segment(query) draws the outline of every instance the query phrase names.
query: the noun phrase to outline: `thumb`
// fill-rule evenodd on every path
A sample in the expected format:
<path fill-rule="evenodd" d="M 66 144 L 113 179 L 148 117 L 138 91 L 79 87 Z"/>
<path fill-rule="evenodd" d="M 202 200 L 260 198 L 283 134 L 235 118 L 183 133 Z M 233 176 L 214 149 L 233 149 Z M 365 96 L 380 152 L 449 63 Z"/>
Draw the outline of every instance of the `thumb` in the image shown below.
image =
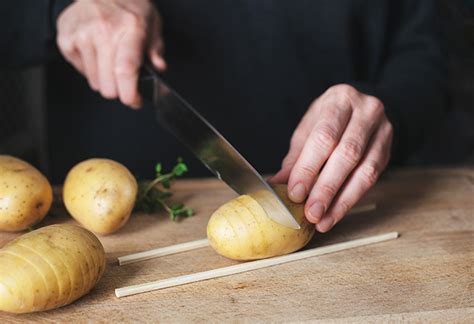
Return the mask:
<path fill-rule="evenodd" d="M 290 148 L 289 152 L 283 160 L 281 169 L 272 177 L 267 181 L 272 184 L 287 184 L 292 170 L 302 150 L 299 145 L 295 145 Z"/>
<path fill-rule="evenodd" d="M 287 154 L 283 160 L 281 168 L 274 176 L 268 179 L 268 182 L 272 184 L 287 184 L 293 167 L 298 159 L 300 155 L 304 145 L 304 138 L 298 137 L 296 138 L 294 134 L 291 141 L 289 150 Z M 302 132 L 305 134 L 307 132 Z"/>
<path fill-rule="evenodd" d="M 268 179 L 268 182 L 271 184 L 286 184 L 289 178 L 290 172 L 291 172 L 291 168 L 288 168 L 282 167 L 277 173 Z"/>
<path fill-rule="evenodd" d="M 166 62 L 163 57 L 162 55 L 164 47 L 163 44 L 162 40 L 159 38 L 152 42 L 148 50 L 148 55 L 150 60 L 153 65 L 157 70 L 162 72 L 166 70 L 167 66 Z"/>

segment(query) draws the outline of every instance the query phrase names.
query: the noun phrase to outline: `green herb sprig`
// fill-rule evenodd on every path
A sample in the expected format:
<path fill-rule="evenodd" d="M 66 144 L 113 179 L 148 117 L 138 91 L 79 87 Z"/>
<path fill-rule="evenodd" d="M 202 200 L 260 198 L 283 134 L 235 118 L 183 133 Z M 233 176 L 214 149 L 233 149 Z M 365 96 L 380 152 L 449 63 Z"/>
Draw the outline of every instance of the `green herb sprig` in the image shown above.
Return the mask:
<path fill-rule="evenodd" d="M 144 181 L 139 183 L 139 189 L 135 208 L 137 211 L 141 211 L 149 213 L 155 212 L 160 207 L 165 209 L 169 215 L 170 219 L 175 221 L 180 217 L 189 217 L 193 215 L 193 210 L 181 203 L 176 203 L 172 205 L 168 205 L 167 201 L 172 195 L 170 189 L 172 180 L 188 171 L 187 165 L 183 162 L 182 158 L 178 158 L 177 163 L 169 173 L 162 174 L 162 163 L 157 163 L 155 167 L 156 176 L 154 180 L 150 181 Z"/>

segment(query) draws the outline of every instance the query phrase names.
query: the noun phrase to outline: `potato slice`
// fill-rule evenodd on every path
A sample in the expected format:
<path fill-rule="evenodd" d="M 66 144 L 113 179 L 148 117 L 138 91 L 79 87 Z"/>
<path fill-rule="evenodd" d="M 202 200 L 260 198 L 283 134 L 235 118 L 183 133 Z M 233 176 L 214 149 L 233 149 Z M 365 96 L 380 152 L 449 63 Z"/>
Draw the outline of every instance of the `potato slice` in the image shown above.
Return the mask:
<path fill-rule="evenodd" d="M 292 203 L 287 196 L 286 185 L 277 185 L 274 189 L 302 227 L 298 230 L 283 226 L 271 220 L 267 215 L 265 211 L 255 198 L 259 193 L 251 195 L 242 195 L 228 202 L 215 211 L 208 222 L 207 235 L 211 246 L 220 254 L 231 259 L 242 260 L 250 260 L 266 258 L 279 255 L 287 254 L 300 249 L 308 243 L 315 233 L 315 226 L 308 222 L 304 215 L 304 205 Z"/>

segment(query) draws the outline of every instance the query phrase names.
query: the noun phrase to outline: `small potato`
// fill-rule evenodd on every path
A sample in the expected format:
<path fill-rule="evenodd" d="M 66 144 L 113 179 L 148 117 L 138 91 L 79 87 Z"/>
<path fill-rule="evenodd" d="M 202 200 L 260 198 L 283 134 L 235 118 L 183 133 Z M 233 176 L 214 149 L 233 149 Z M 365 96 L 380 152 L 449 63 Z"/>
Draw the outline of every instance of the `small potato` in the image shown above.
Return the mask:
<path fill-rule="evenodd" d="M 48 181 L 38 170 L 28 163 L 12 156 L 0 155 L 0 231 L 19 231 L 24 230 L 42 220 L 48 212 L 51 206 L 53 198 L 52 187 Z"/>
<path fill-rule="evenodd" d="M 240 260 L 250 260 L 266 258 L 290 253 L 300 249 L 306 245 L 314 235 L 315 229 L 314 225 L 308 222 L 304 215 L 304 204 L 296 204 L 290 201 L 287 195 L 286 185 L 277 185 L 274 189 L 301 226 L 299 230 L 285 227 L 271 220 L 261 205 L 250 195 L 242 195 L 228 202 L 215 211 L 208 222 L 207 231 L 207 236 L 211 246 L 220 254 L 231 259 Z"/>
<path fill-rule="evenodd" d="M 63 190 L 63 199 L 66 207 L 70 214 L 80 223 L 85 227 L 94 232 L 102 234 L 109 234 L 116 231 L 120 228 L 127 222 L 135 204 L 138 186 L 135 178 L 126 167 L 119 163 L 108 159 L 89 159 L 78 164 L 71 169 L 66 178 Z"/>
<path fill-rule="evenodd" d="M 0 311 L 15 313 L 26 313 L 54 309 L 71 303 L 87 293 L 95 286 L 102 276 L 106 265 L 105 252 L 99 240 L 89 231 L 79 226 L 64 224 L 47 226 L 23 235 L 19 237 L 0 249 Z"/>

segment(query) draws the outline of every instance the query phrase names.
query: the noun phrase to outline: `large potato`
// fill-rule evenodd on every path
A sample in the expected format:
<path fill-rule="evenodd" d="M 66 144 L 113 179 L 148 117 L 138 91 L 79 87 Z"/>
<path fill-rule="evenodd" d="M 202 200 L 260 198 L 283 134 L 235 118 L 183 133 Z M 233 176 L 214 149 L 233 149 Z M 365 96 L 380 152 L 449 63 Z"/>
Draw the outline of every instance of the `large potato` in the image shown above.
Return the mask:
<path fill-rule="evenodd" d="M 100 279 L 106 266 L 105 252 L 99 240 L 89 231 L 79 226 L 63 224 L 47 226 L 21 236 L 0 249 L 0 311 L 15 313 L 24 313 L 54 309 L 71 303 L 90 291 Z"/>
<path fill-rule="evenodd" d="M 220 254 L 231 259 L 242 260 L 250 260 L 266 258 L 290 253 L 304 247 L 314 235 L 315 229 L 314 224 L 309 223 L 304 216 L 304 205 L 291 202 L 287 196 L 286 185 L 277 185 L 274 189 L 295 217 L 302 228 L 298 230 L 286 227 L 275 222 L 270 219 L 261 205 L 250 195 L 242 195 L 226 203 L 215 211 L 208 222 L 207 235 L 211 246 Z"/>
<path fill-rule="evenodd" d="M 53 200 L 53 195 L 51 186 L 47 179 L 35 168 L 28 163 L 17 158 L 10 156 L 0 155 L 0 231 L 21 231 L 41 221 L 48 212 Z"/>
<path fill-rule="evenodd" d="M 77 221 L 90 230 L 102 234 L 109 234 L 119 229 L 127 222 L 135 204 L 138 186 L 135 178 L 126 167 L 119 163 L 108 159 L 89 159 L 78 164 L 71 169 L 66 178 L 63 191 L 63 199 L 66 207 L 69 212 Z"/>

